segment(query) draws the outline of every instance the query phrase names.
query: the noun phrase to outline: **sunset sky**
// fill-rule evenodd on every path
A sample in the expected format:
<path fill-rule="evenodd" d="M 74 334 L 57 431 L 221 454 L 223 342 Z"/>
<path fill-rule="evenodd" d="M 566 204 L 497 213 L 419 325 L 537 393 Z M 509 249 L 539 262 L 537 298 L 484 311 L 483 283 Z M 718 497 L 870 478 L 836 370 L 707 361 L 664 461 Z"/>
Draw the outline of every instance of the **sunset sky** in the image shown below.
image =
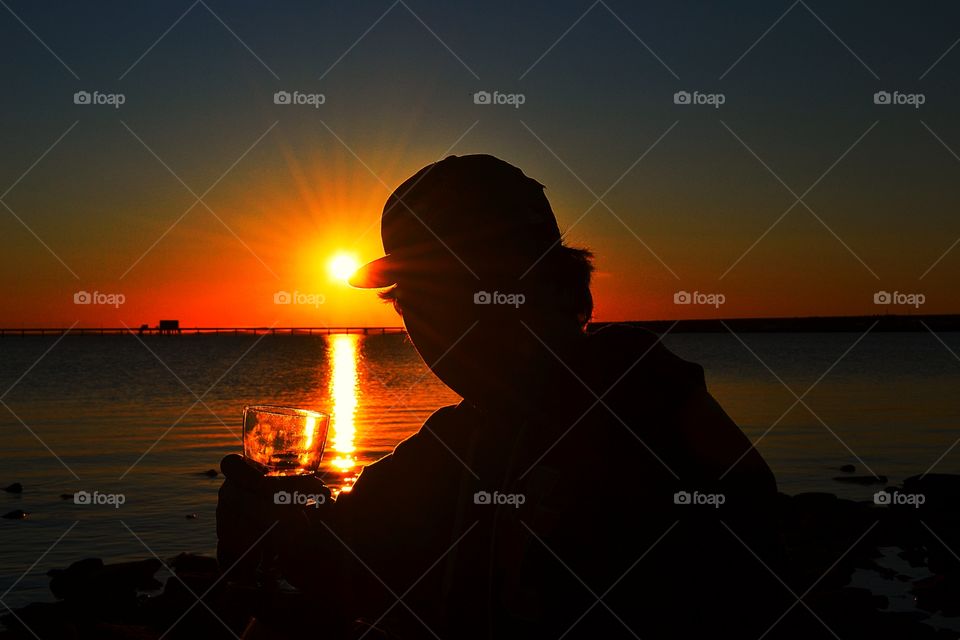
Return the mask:
<path fill-rule="evenodd" d="M 960 228 L 960 90 L 960 7 L 943 1 L 920 12 L 904 2 L 756 2 L 752 13 L 710 2 L 644 3 L 620 1 L 480 2 L 250 2 L 78 3 L 54 10 L 17 0 L 0 9 L 1 71 L 6 90 L 0 109 L 0 326 L 135 326 L 175 317 L 185 326 L 257 326 L 398 325 L 396 314 L 368 291 L 353 290 L 330 276 L 329 260 L 342 252 L 364 261 L 380 256 L 379 215 L 388 193 L 419 168 L 448 154 L 488 153 L 501 157 L 544 184 L 567 240 L 597 254 L 596 320 L 959 312 Z M 874 305 L 876 291 L 923 293 L 923 307 Z M 723 306 L 673 304 L 677 291 L 724 294 Z M 677 91 L 722 94 L 723 105 L 674 104 Z M 73 304 L 78 291 L 123 295 L 123 305 Z M 277 91 L 323 94 L 323 104 L 274 104 Z M 522 94 L 522 104 L 474 104 L 477 91 Z M 79 91 L 123 95 L 123 105 L 74 103 Z M 877 91 L 922 96 L 923 104 L 874 104 Z M 323 304 L 274 305 L 277 291 L 297 292 Z"/>

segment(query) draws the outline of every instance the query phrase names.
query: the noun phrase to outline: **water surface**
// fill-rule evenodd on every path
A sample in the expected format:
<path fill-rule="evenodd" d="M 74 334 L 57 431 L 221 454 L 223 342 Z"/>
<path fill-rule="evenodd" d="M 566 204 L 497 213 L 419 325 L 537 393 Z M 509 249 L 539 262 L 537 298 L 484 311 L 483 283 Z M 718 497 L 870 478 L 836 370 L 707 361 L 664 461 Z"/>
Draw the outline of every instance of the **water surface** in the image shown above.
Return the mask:
<path fill-rule="evenodd" d="M 387 454 L 402 439 L 416 431 L 432 410 L 460 399 L 429 373 L 405 336 L 182 336 L 174 337 L 113 336 L 6 338 L 0 339 L 0 389 L 9 389 L 0 408 L 3 450 L 0 486 L 19 480 L 26 487 L 22 496 L 0 493 L 1 512 L 22 508 L 32 514 L 28 521 L 0 521 L 0 594 L 17 583 L 4 600 L 12 606 L 49 597 L 45 572 L 83 557 L 142 558 L 153 552 L 163 559 L 183 551 L 214 553 L 214 509 L 220 480 L 203 476 L 227 452 L 240 452 L 241 411 L 244 405 L 268 402 L 329 411 L 333 418 L 322 470 L 335 490 L 348 490 L 361 467 Z M 860 474 L 886 474 L 892 483 L 925 471 L 960 472 L 960 447 L 950 449 L 960 435 L 960 361 L 931 334 L 871 334 L 855 345 L 859 334 L 742 334 L 746 346 L 730 334 L 681 334 L 668 336 L 664 342 L 679 355 L 704 364 L 710 389 L 768 459 L 783 492 L 828 491 L 856 499 L 870 499 L 876 488 L 834 482 L 842 464 L 855 464 Z M 79 490 L 124 495 L 124 505 L 79 505 L 59 497 Z M 941 334 L 948 347 L 960 353 L 960 334 Z"/>

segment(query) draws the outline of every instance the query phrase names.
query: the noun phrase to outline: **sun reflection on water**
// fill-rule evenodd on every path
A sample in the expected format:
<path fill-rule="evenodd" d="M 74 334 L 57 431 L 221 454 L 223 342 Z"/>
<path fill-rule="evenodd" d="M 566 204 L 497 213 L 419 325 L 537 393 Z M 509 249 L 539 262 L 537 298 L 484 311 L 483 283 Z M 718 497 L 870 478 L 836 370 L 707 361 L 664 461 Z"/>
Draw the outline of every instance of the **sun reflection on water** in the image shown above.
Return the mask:
<path fill-rule="evenodd" d="M 356 450 L 355 439 L 356 434 L 355 421 L 358 400 L 357 396 L 358 386 L 357 364 L 359 335 L 353 334 L 330 335 L 331 355 L 330 395 L 333 403 L 331 422 L 331 450 L 337 455 L 330 462 L 334 470 L 344 474 L 342 491 L 350 491 L 356 476 L 355 470 L 357 463 L 354 454 Z"/>

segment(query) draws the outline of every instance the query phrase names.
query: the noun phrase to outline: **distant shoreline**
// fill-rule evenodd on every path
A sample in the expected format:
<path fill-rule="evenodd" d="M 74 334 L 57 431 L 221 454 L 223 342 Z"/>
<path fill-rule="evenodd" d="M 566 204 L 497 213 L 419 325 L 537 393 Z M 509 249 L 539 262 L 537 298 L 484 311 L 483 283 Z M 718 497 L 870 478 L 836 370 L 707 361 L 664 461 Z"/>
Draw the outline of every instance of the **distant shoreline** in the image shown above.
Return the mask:
<path fill-rule="evenodd" d="M 740 318 L 718 319 L 650 320 L 590 323 L 589 330 L 595 330 L 612 325 L 625 325 L 648 329 L 656 333 L 716 333 L 731 331 L 737 333 L 795 333 L 864 332 L 869 329 L 874 332 L 947 332 L 960 331 L 960 314 L 925 315 L 825 316 L 782 318 Z M 175 331 L 162 331 L 156 327 L 143 328 L 119 327 L 0 327 L 0 338 L 72 335 L 70 336 L 171 335 L 185 336 L 194 335 L 309 335 L 354 334 L 372 335 L 405 334 L 405 328 L 400 326 L 357 327 L 182 327 Z"/>
<path fill-rule="evenodd" d="M 627 325 L 641 327 L 659 333 L 714 333 L 731 331 L 735 333 L 786 333 L 865 332 L 869 329 L 874 332 L 945 332 L 960 331 L 960 314 L 944 314 L 940 315 L 896 315 L 807 317 L 785 318 L 745 318 L 637 321 L 612 323 L 591 323 L 590 328 L 597 329 L 607 325 Z"/>

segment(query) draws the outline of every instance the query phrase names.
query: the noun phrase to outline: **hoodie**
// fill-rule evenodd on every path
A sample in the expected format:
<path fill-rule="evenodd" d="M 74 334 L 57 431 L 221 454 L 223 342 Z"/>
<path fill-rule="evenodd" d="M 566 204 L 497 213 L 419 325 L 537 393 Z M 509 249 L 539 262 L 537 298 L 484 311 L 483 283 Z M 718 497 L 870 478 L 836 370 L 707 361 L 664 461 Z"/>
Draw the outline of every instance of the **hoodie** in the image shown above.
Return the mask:
<path fill-rule="evenodd" d="M 508 637 L 679 637 L 723 628 L 735 633 L 753 633 L 742 603 L 763 607 L 772 580 L 763 565 L 777 562 L 772 508 L 777 489 L 772 475 L 742 433 L 708 394 L 702 367 L 671 354 L 654 333 L 615 324 L 589 335 L 537 381 L 525 407 L 489 412 L 466 401 L 437 410 L 417 433 L 400 443 L 392 454 L 365 468 L 349 494 L 342 494 L 324 520 L 337 539 L 320 545 L 328 566 L 339 566 L 339 587 L 349 591 L 349 615 L 363 618 L 399 637 L 503 638 Z"/>

